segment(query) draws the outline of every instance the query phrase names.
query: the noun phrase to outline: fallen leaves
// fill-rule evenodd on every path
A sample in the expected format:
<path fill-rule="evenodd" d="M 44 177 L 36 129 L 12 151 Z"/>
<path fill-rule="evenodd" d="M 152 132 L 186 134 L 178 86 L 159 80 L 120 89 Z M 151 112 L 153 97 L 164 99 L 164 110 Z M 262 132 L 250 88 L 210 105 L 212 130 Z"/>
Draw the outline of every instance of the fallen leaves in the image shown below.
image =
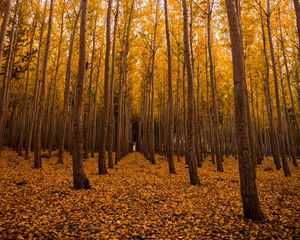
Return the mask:
<path fill-rule="evenodd" d="M 263 171 L 268 167 L 272 167 L 272 161 L 268 159 L 264 161 L 263 165 L 257 167 L 258 188 L 262 207 L 267 219 L 266 223 L 256 223 L 243 219 L 239 188 L 239 181 L 237 162 L 233 159 L 226 159 L 224 163 L 225 173 L 214 172 L 215 167 L 208 161 L 204 162 L 204 167 L 199 170 L 201 185 L 197 187 L 189 185 L 188 171 L 183 161 L 177 163 L 177 174 L 171 175 L 167 172 L 167 163 L 165 159 L 157 157 L 158 165 L 152 165 L 138 153 L 133 153 L 124 158 L 120 163 L 105 176 L 97 176 L 97 162 L 95 158 L 85 161 L 85 168 L 92 185 L 92 189 L 75 191 L 72 187 L 71 159 L 68 155 L 65 166 L 56 166 L 56 159 L 43 159 L 43 169 L 39 170 L 31 168 L 32 163 L 19 158 L 12 151 L 5 151 L 3 157 L 0 161 L 0 192 L 2 198 L 0 204 L 0 235 L 2 239 L 156 239 L 296 239 L 299 235 L 299 226 L 300 212 L 299 199 L 300 195 L 299 180 L 300 173 L 299 169 L 292 168 L 293 177 L 286 179 L 281 171 Z"/>

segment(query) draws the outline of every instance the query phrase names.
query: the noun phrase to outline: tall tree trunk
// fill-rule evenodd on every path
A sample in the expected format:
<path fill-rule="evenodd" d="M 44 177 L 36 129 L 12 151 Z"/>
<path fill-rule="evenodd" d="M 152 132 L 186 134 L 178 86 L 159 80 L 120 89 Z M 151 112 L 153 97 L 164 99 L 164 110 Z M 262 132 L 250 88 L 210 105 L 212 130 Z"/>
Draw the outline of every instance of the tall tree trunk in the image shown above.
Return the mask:
<path fill-rule="evenodd" d="M 24 135 L 26 131 L 26 118 L 28 114 L 29 109 L 28 102 L 29 82 L 30 69 L 30 65 L 32 60 L 34 39 L 38 20 L 36 14 L 34 17 L 32 33 L 30 43 L 29 52 L 29 56 L 27 64 L 26 76 L 25 85 L 25 90 L 23 102 L 21 103 L 22 107 L 21 114 L 21 120 L 20 133 L 18 147 L 18 155 L 22 157 L 23 151 L 24 139 Z"/>
<path fill-rule="evenodd" d="M 173 157 L 174 153 L 173 135 L 174 127 L 174 120 L 173 99 L 172 78 L 172 62 L 171 49 L 170 34 L 169 29 L 168 8 L 168 1 L 164 0 L 165 20 L 166 37 L 167 43 L 168 73 L 168 125 L 168 154 L 169 172 L 171 173 L 175 173 L 175 166 Z"/>
<path fill-rule="evenodd" d="M 278 77 L 277 73 L 275 56 L 272 37 L 271 28 L 271 24 L 270 19 L 271 17 L 270 0 L 267 0 L 267 26 L 268 32 L 269 44 L 271 55 L 272 68 L 273 72 L 274 82 L 275 92 L 276 106 L 278 121 L 278 135 L 280 146 L 280 151 L 283 168 L 285 176 L 287 177 L 291 176 L 286 156 L 286 151 L 284 137 L 282 118 L 281 111 L 281 106 L 279 92 L 278 81 Z"/>
<path fill-rule="evenodd" d="M 269 62 L 267 53 L 266 40 L 263 19 L 261 19 L 262 38 L 263 42 L 263 49 L 265 65 L 265 73 L 263 77 L 264 83 L 264 91 L 266 104 L 266 108 L 268 117 L 270 132 L 270 140 L 271 150 L 276 168 L 278 171 L 281 167 L 279 152 L 279 148 L 276 131 L 275 130 L 275 126 L 273 114 L 273 107 L 270 90 L 269 77 L 270 73 L 269 66 Z"/>
<path fill-rule="evenodd" d="M 116 12 L 114 22 L 113 38 L 112 51 L 112 62 L 110 85 L 110 101 L 109 124 L 108 129 L 109 127 L 108 136 L 108 167 L 111 168 L 113 167 L 113 156 L 112 156 L 114 137 L 114 127 L 115 123 L 114 112 L 114 86 L 115 66 L 115 57 L 116 47 L 117 29 L 119 13 L 120 0 L 117 0 Z"/>
<path fill-rule="evenodd" d="M 93 113 L 92 125 L 91 134 L 91 157 L 95 157 L 95 147 L 96 141 L 97 123 L 97 103 L 98 85 L 100 76 L 100 72 L 102 55 L 102 49 L 101 47 L 98 62 L 97 70 L 97 74 L 95 88 L 94 96 Z"/>
<path fill-rule="evenodd" d="M 117 121 L 116 138 L 116 146 L 115 163 L 116 165 L 121 158 L 122 156 L 122 135 L 124 135 L 123 130 L 124 132 L 123 123 L 123 100 L 125 93 L 125 89 L 127 66 L 127 59 L 129 51 L 130 39 L 130 31 L 131 27 L 132 15 L 134 8 L 135 0 L 132 0 L 129 14 L 129 18 L 125 23 L 123 31 L 122 44 L 120 56 L 120 65 L 119 70 L 120 68 L 119 81 L 119 88 L 118 111 Z M 143 138 L 145 142 L 144 134 L 147 132 L 143 130 Z M 145 147 L 142 148 L 145 149 Z"/>
<path fill-rule="evenodd" d="M 11 0 L 6 0 L 4 7 L 4 15 L 1 26 L 0 33 L 0 63 L 1 65 L 2 56 L 4 48 L 6 35 L 7 29 L 8 24 L 9 24 L 10 11 L 11 5 Z"/>
<path fill-rule="evenodd" d="M 299 0 L 293 0 L 294 5 L 295 9 L 296 19 L 297 30 L 298 46 L 297 45 L 298 51 L 298 55 L 297 53 L 298 59 L 298 65 L 297 67 L 295 81 L 296 79 L 297 89 L 298 105 L 298 109 L 300 112 L 300 89 L 299 78 L 300 72 L 299 74 L 300 66 L 300 4 Z"/>
<path fill-rule="evenodd" d="M 55 72 L 54 77 L 54 85 L 53 96 L 51 105 L 50 133 L 49 139 L 48 154 L 48 158 L 51 158 L 52 152 L 53 147 L 55 139 L 56 123 L 56 113 L 57 93 L 57 81 L 59 68 L 60 64 L 61 48 L 63 38 L 64 22 L 65 4 L 65 0 L 64 0 L 63 5 L 62 13 L 61 16 L 60 31 L 59 42 L 58 46 Z"/>
<path fill-rule="evenodd" d="M 283 117 L 286 127 L 286 131 L 285 131 L 287 136 L 288 148 L 289 153 L 292 159 L 292 161 L 295 167 L 298 167 L 298 163 L 297 163 L 295 146 L 291 125 L 287 108 L 286 97 L 286 96 L 283 77 L 279 60 L 279 58 L 278 56 L 279 70 L 280 82 L 282 95 L 283 105 Z"/>
<path fill-rule="evenodd" d="M 78 78 L 76 86 L 76 96 L 74 100 L 73 107 L 73 144 L 72 152 L 73 166 L 73 180 L 75 189 L 86 189 L 90 187 L 88 178 L 86 176 L 84 171 L 82 159 L 83 147 L 83 124 L 82 120 L 83 100 L 84 85 L 86 77 L 86 36 L 87 20 L 88 6 L 87 0 L 81 0 L 80 8 L 81 8 L 80 36 L 79 60 L 78 69 Z"/>
<path fill-rule="evenodd" d="M 298 165 L 296 157 L 296 150 L 295 145 L 291 123 L 290 118 L 288 112 L 286 100 L 286 96 L 285 92 L 283 79 L 282 74 L 281 68 L 279 65 L 282 92 L 284 115 L 286 120 L 287 128 L 287 133 L 290 144 L 290 156 L 291 154 L 293 164 L 297 167 Z M 290 75 L 290 71 L 288 65 L 287 57 L 286 56 L 286 52 L 284 44 L 284 38 L 283 38 L 281 22 L 280 9 L 278 15 L 278 20 L 280 24 L 280 44 L 282 52 L 286 74 L 285 73 L 286 77 L 287 80 L 289 93 L 292 107 L 292 115 L 294 119 L 296 124 L 297 131 L 299 134 L 299 128 L 296 114 L 296 110 L 295 106 L 294 99 L 291 87 Z M 279 64 L 279 59 L 278 62 Z"/>
<path fill-rule="evenodd" d="M 188 107 L 187 130 L 187 148 L 188 146 L 187 152 L 189 167 L 190 181 L 192 185 L 200 185 L 200 180 L 198 174 L 196 161 L 195 154 L 195 133 L 194 122 L 195 124 L 194 117 L 194 83 L 192 67 L 191 59 L 190 54 L 190 47 L 188 29 L 188 12 L 187 7 L 186 0 L 182 0 L 183 16 L 184 23 L 183 27 L 184 33 L 184 50 L 186 66 L 187 70 L 188 82 Z"/>
<path fill-rule="evenodd" d="M 66 132 L 68 120 L 69 104 L 70 83 L 71 79 L 72 62 L 73 58 L 74 40 L 77 27 L 78 20 L 80 15 L 80 11 L 76 16 L 75 22 L 74 22 L 70 37 L 70 42 L 68 56 L 66 74 L 65 80 L 64 97 L 64 101 L 62 117 L 62 122 L 59 139 L 58 156 L 58 163 L 63 164 L 64 162 L 63 153 L 64 155 L 64 147 Z"/>
<path fill-rule="evenodd" d="M 215 151 L 214 140 L 214 136 L 212 126 L 212 116 L 209 102 L 209 82 L 208 65 L 208 47 L 206 47 L 206 59 L 205 63 L 206 81 L 206 93 L 207 111 L 209 131 L 209 143 L 208 145 L 210 146 L 211 158 L 213 164 L 215 164 Z"/>
<path fill-rule="evenodd" d="M 106 20 L 106 45 L 105 64 L 104 85 L 104 99 L 103 116 L 101 124 L 101 135 L 100 140 L 101 138 L 99 149 L 98 164 L 98 168 L 99 174 L 106 174 L 107 172 L 106 164 L 105 159 L 105 154 L 108 129 L 109 111 L 110 106 L 109 105 L 110 94 L 109 90 L 110 80 L 110 62 L 111 40 L 111 20 L 112 4 L 112 0 L 108 0 L 108 4 Z"/>
<path fill-rule="evenodd" d="M 216 81 L 214 72 L 213 57 L 212 49 L 211 30 L 211 24 L 212 8 L 210 4 L 210 0 L 207 0 L 208 7 L 207 22 L 207 39 L 209 63 L 209 67 L 210 79 L 211 86 L 212 108 L 212 118 L 213 130 L 214 138 L 213 136 L 214 142 L 213 141 L 215 153 L 217 166 L 217 171 L 222 172 L 224 171 L 222 162 L 222 158 L 220 142 L 219 122 L 218 111 L 218 102 L 217 98 Z"/>
<path fill-rule="evenodd" d="M 296 19 L 297 32 L 298 44 L 298 63 L 300 68 L 300 4 L 299 0 L 293 0 L 294 5 L 295 9 Z"/>
<path fill-rule="evenodd" d="M 83 158 L 88 160 L 91 146 L 91 139 L 92 119 L 92 104 L 93 106 L 92 97 L 92 88 L 94 76 L 94 69 L 96 40 L 97 19 L 96 15 L 92 34 L 92 51 L 90 69 L 89 81 L 88 94 L 88 105 L 86 113 L 85 111 L 84 131 L 84 140 L 83 144 L 84 152 Z"/>
<path fill-rule="evenodd" d="M 236 134 L 238 149 L 240 180 L 240 186 L 243 204 L 244 216 L 246 218 L 254 220 L 264 220 L 264 216 L 260 208 L 256 185 L 255 174 L 255 167 L 251 158 L 251 153 L 249 139 L 247 109 L 248 105 L 246 101 L 246 80 L 244 67 L 244 60 L 243 45 L 239 18 L 240 14 L 234 0 L 226 0 L 226 4 L 229 26 L 232 51 L 233 76 L 234 80 L 235 117 Z"/>
<path fill-rule="evenodd" d="M 39 104 L 39 110 L 37 114 L 37 119 L 35 133 L 35 141 L 34 154 L 35 152 L 34 159 L 34 167 L 36 168 L 40 168 L 42 167 L 41 154 L 41 137 L 42 125 L 45 107 L 46 87 L 46 81 L 48 65 L 48 61 L 50 49 L 51 37 L 52 28 L 53 12 L 53 1 L 55 0 L 51 0 L 50 3 L 50 10 L 48 24 L 48 31 L 47 35 L 45 51 L 44 58 L 44 62 L 42 74 L 41 84 L 41 88 Z"/>
<path fill-rule="evenodd" d="M 15 49 L 16 41 L 18 34 L 19 22 L 18 17 L 19 19 L 19 3 L 17 0 L 11 30 L 9 36 L 9 44 L 7 56 L 4 69 L 3 77 L 3 81 L 0 98 L 0 155 L 1 157 L 1 152 L 4 142 L 4 132 L 6 124 L 7 110 L 9 102 L 9 88 L 11 77 L 12 70 L 14 62 Z"/>
<path fill-rule="evenodd" d="M 153 37 L 151 45 L 151 60 L 150 81 L 150 89 L 151 94 L 150 99 L 151 97 L 150 106 L 150 114 L 149 123 L 150 121 L 149 132 L 149 159 L 152 164 L 156 164 L 155 155 L 155 132 L 154 125 L 155 127 L 154 120 L 154 88 L 155 68 L 155 60 L 157 44 L 156 42 L 157 40 L 157 28 L 158 24 L 159 4 L 159 0 L 157 0 L 156 3 L 156 12 L 155 17 L 154 28 Z"/>
<path fill-rule="evenodd" d="M 33 136 L 34 132 L 34 127 L 36 124 L 37 114 L 37 110 L 38 94 L 40 90 L 39 78 L 40 76 L 40 65 L 41 53 L 43 37 L 44 30 L 47 5 L 47 0 L 44 4 L 44 10 L 42 18 L 41 25 L 38 48 L 35 77 L 35 83 L 33 95 L 33 99 L 31 111 L 29 118 L 29 126 L 28 135 L 26 140 L 25 151 L 25 160 L 28 160 Z"/>

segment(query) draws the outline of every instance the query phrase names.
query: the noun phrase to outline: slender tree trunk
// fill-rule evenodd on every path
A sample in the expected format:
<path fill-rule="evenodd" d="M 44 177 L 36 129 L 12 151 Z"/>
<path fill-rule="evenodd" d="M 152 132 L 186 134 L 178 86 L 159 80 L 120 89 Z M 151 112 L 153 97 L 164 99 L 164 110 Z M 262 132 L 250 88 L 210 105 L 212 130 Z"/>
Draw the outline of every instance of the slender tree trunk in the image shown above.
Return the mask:
<path fill-rule="evenodd" d="M 28 134 L 25 147 L 25 160 L 28 160 L 33 136 L 34 132 L 34 127 L 36 123 L 37 115 L 37 108 L 38 94 L 40 90 L 39 80 L 40 66 L 41 51 L 42 45 L 43 35 L 45 23 L 46 11 L 47 2 L 45 2 L 44 5 L 44 10 L 42 18 L 41 25 L 39 40 L 37 59 L 36 65 L 35 80 L 35 84 L 33 93 L 34 93 L 31 111 L 29 118 L 29 127 Z"/>
<path fill-rule="evenodd" d="M 116 46 L 117 30 L 119 11 L 120 2 L 121 1 L 117 0 L 116 12 L 114 22 L 113 38 L 112 51 L 112 62 L 110 85 L 110 101 L 109 124 L 108 129 L 109 127 L 108 136 L 108 167 L 111 168 L 113 167 L 113 156 L 112 156 L 114 137 L 114 127 L 115 123 L 114 112 L 114 86 L 115 66 L 115 58 Z"/>
<path fill-rule="evenodd" d="M 4 10 L 4 15 L 1 26 L 0 33 L 0 63 L 1 63 L 3 51 L 4 49 L 6 35 L 7 29 L 9 22 L 10 12 L 11 4 L 11 0 L 7 0 L 5 1 Z"/>
<path fill-rule="evenodd" d="M 63 5 L 62 13 L 61 17 L 59 42 L 58 46 L 58 50 L 57 55 L 55 72 L 54 77 L 54 86 L 51 110 L 50 129 L 49 143 L 48 154 L 48 158 L 51 158 L 52 152 L 53 147 L 55 139 L 56 123 L 56 112 L 57 92 L 57 81 L 59 68 L 60 64 L 61 48 L 63 38 L 64 22 L 65 4 L 65 0 L 64 0 Z"/>
<path fill-rule="evenodd" d="M 51 73 L 50 82 L 49 86 L 48 87 L 48 93 L 46 94 L 47 98 L 45 102 L 45 116 L 43 119 L 42 128 L 42 132 L 41 136 L 42 136 L 41 140 L 41 144 L 42 150 L 44 150 L 49 147 L 49 140 L 50 128 L 51 110 L 51 94 L 54 88 L 53 79 L 54 81 L 53 73 Z"/>
<path fill-rule="evenodd" d="M 173 157 L 174 153 L 173 137 L 174 125 L 174 120 L 173 99 L 172 78 L 172 62 L 171 49 L 170 34 L 169 29 L 168 8 L 168 1 L 164 0 L 165 19 L 166 37 L 167 42 L 168 72 L 168 124 L 168 154 L 169 172 L 171 173 L 175 173 L 175 166 Z"/>
<path fill-rule="evenodd" d="M 42 74 L 41 87 L 39 106 L 39 110 L 37 114 L 37 119 L 35 133 L 35 146 L 34 167 L 36 168 L 40 168 L 42 167 L 41 154 L 41 137 L 42 125 L 45 107 L 46 87 L 46 81 L 48 65 L 48 61 L 50 49 L 51 37 L 52 28 L 53 10 L 53 1 L 55 0 L 51 0 L 50 3 L 50 10 L 48 24 L 48 31 L 47 35 L 45 51 L 44 58 L 44 62 Z"/>
<path fill-rule="evenodd" d="M 295 80 L 297 85 L 298 109 L 300 112 L 300 87 L 299 80 L 300 58 L 300 4 L 299 0 L 293 0 L 294 5 L 295 9 L 296 19 L 297 31 L 298 47 L 297 45 L 298 51 L 298 55 L 297 53 L 298 59 L 298 64 L 295 76 Z"/>
<path fill-rule="evenodd" d="M 59 137 L 58 158 L 58 163 L 63 164 L 64 162 L 64 157 L 63 159 L 64 151 L 64 147 L 66 132 L 68 120 L 69 104 L 70 83 L 71 79 L 72 62 L 73 58 L 74 40 L 77 27 L 78 20 L 80 15 L 80 11 L 76 16 L 75 22 L 74 22 L 70 37 L 70 42 L 68 56 L 66 73 L 65 82 L 64 101 L 62 117 L 62 123 Z"/>
<path fill-rule="evenodd" d="M 156 10 L 154 26 L 154 30 L 153 37 L 151 45 L 151 60 L 150 81 L 150 90 L 151 94 L 150 99 L 151 99 L 150 104 L 150 114 L 149 123 L 150 121 L 149 132 L 149 159 L 152 164 L 156 164 L 155 155 L 155 132 L 154 125 L 155 127 L 154 120 L 154 88 L 155 68 L 155 61 L 156 51 L 157 45 L 156 47 L 157 33 L 158 20 L 159 8 L 159 0 L 157 0 L 156 3 Z"/>
<path fill-rule="evenodd" d="M 83 147 L 83 124 L 82 120 L 83 100 L 84 85 L 86 77 L 86 34 L 87 22 L 88 4 L 87 0 L 81 0 L 80 8 L 81 8 L 80 34 L 79 62 L 78 67 L 78 78 L 76 86 L 76 96 L 74 100 L 73 107 L 73 144 L 72 152 L 73 166 L 73 180 L 75 189 L 86 189 L 90 187 L 88 178 L 86 176 L 84 171 L 82 159 Z"/>
<path fill-rule="evenodd" d="M 266 39 L 264 29 L 263 19 L 261 19 L 262 38 L 263 40 L 263 49 L 265 65 L 265 73 L 263 77 L 264 83 L 264 90 L 266 105 L 266 107 L 268 118 L 270 130 L 270 140 L 271 150 L 276 168 L 278 171 L 281 167 L 279 152 L 279 147 L 277 139 L 277 135 L 275 130 L 275 126 L 273 114 L 273 106 L 271 98 L 270 90 L 269 77 L 270 73 L 269 66 L 269 62 L 267 54 L 266 41 Z"/>
<path fill-rule="evenodd" d="M 297 167 L 298 165 L 296 157 L 296 152 L 295 143 L 293 135 L 292 126 L 288 112 L 286 100 L 286 97 L 284 85 L 281 69 L 280 65 L 279 67 L 282 92 L 284 115 L 286 120 L 287 128 L 287 133 L 290 144 L 290 153 L 292 160 L 293 164 Z M 298 122 L 297 120 L 296 111 L 293 94 L 291 88 L 290 73 L 286 56 L 286 52 L 284 44 L 284 38 L 283 38 L 281 22 L 280 9 L 278 15 L 278 20 L 280 24 L 280 44 L 284 61 L 284 64 L 286 72 L 286 78 L 287 80 L 289 93 L 292 107 L 292 114 L 296 124 L 297 132 L 299 132 Z M 279 61 L 278 59 L 278 63 L 280 63 Z"/>
<path fill-rule="evenodd" d="M 249 138 L 247 110 L 246 93 L 246 80 L 244 67 L 244 59 L 243 46 L 240 25 L 238 8 L 237 7 L 234 0 L 226 0 L 226 4 L 229 26 L 232 51 L 233 74 L 234 82 L 235 115 L 235 120 L 236 134 L 238 149 L 240 180 L 240 186 L 244 212 L 244 217 L 253 220 L 264 220 L 264 216 L 260 208 L 259 201 L 257 193 L 255 177 L 255 167 L 251 159 L 251 154 Z"/>
<path fill-rule="evenodd" d="M 97 18 L 96 16 L 93 29 L 92 36 L 92 51 L 90 69 L 89 81 L 88 94 L 88 105 L 87 110 L 85 113 L 84 130 L 84 143 L 83 141 L 84 153 L 83 158 L 88 160 L 91 146 L 91 139 L 92 119 L 92 104 L 93 106 L 92 97 L 92 89 L 94 74 L 94 61 L 95 57 L 96 37 L 97 22 Z"/>
<path fill-rule="evenodd" d="M 176 90 L 176 99 L 175 104 L 176 114 L 175 118 L 176 138 L 176 153 L 178 161 L 180 161 L 180 137 L 181 139 L 180 132 L 180 109 L 179 111 L 180 105 L 179 89 L 180 75 L 180 54 L 179 49 L 180 51 L 180 46 L 178 43 L 177 64 L 177 71 Z"/>
<path fill-rule="evenodd" d="M 272 70 L 273 70 L 274 82 L 275 92 L 276 106 L 278 121 L 278 135 L 280 146 L 280 151 L 283 168 L 285 176 L 287 177 L 291 176 L 286 156 L 286 151 L 284 139 L 283 125 L 282 121 L 281 108 L 278 83 L 278 78 L 276 66 L 275 56 L 272 37 L 271 28 L 271 24 L 270 19 L 271 15 L 270 4 L 270 0 L 267 0 L 267 27 L 268 31 L 269 45 L 271 54 Z"/>
<path fill-rule="evenodd" d="M 187 7 L 186 0 L 182 0 L 183 13 L 184 25 L 184 49 L 186 66 L 187 70 L 188 82 L 188 107 L 187 130 L 187 146 L 189 169 L 190 181 L 192 185 L 200 185 L 200 180 L 198 174 L 196 161 L 195 154 L 195 142 L 194 111 L 194 83 L 192 67 L 190 53 L 190 49 L 188 29 L 188 12 Z"/>
<path fill-rule="evenodd" d="M 117 164 L 120 160 L 122 156 L 122 137 L 124 129 L 123 126 L 123 100 L 125 92 L 125 88 L 127 67 L 127 59 L 129 51 L 130 39 L 130 31 L 131 27 L 132 15 L 134 8 L 135 0 L 132 0 L 131 5 L 129 16 L 129 18 L 126 22 L 124 26 L 123 32 L 122 43 L 122 49 L 120 55 L 120 60 L 121 58 L 119 70 L 120 68 L 119 81 L 119 88 L 118 111 L 117 121 L 116 138 L 116 145 L 115 164 Z M 146 131 L 144 127 L 143 130 L 143 142 L 144 140 L 146 144 L 146 139 L 144 136 L 146 133 Z M 144 144 L 143 146 L 143 150 L 147 149 Z M 142 125 L 145 127 L 145 124 Z"/>
<path fill-rule="evenodd" d="M 296 19 L 297 30 L 298 46 L 298 63 L 300 66 L 300 4 L 299 0 L 293 0 L 294 5 L 295 9 Z"/>
<path fill-rule="evenodd" d="M 207 111 L 209 131 L 209 142 L 208 146 L 210 147 L 211 157 L 212 163 L 215 164 L 215 151 L 214 140 L 214 136 L 212 126 L 212 116 L 210 107 L 209 94 L 209 82 L 208 65 L 208 47 L 206 47 L 206 60 L 205 64 L 206 80 L 206 93 Z"/>
<path fill-rule="evenodd" d="M 97 123 L 97 103 L 98 85 L 100 76 L 100 72 L 102 55 L 102 49 L 100 49 L 99 60 L 98 58 L 97 74 L 95 88 L 94 96 L 93 113 L 92 125 L 91 136 L 91 157 L 95 157 L 95 149 L 96 141 Z"/>
<path fill-rule="evenodd" d="M 24 135 L 26 131 L 26 118 L 28 114 L 29 109 L 28 102 L 29 81 L 30 69 L 30 67 L 32 59 L 32 53 L 37 23 L 37 16 L 34 17 L 32 33 L 30 43 L 29 52 L 29 56 L 27 64 L 26 76 L 25 85 L 25 92 L 23 102 L 21 103 L 22 107 L 21 114 L 21 121 L 20 132 L 18 148 L 18 155 L 22 157 L 23 151 L 24 139 Z"/>
<path fill-rule="evenodd" d="M 19 19 L 18 20 L 19 12 L 19 3 L 17 0 L 16 4 L 16 8 L 14 14 L 11 30 L 9 36 L 9 44 L 7 56 L 4 69 L 3 77 L 3 81 L 1 93 L 0 98 L 0 155 L 1 157 L 1 153 L 4 142 L 4 135 L 6 123 L 7 114 L 7 110 L 9 102 L 9 89 L 11 77 L 12 70 L 14 62 L 15 48 L 16 40 L 18 35 Z"/>
<path fill-rule="evenodd" d="M 215 152 L 217 167 L 217 171 L 222 172 L 224 171 L 222 162 L 222 158 L 220 142 L 219 122 L 218 111 L 218 104 L 216 86 L 216 81 L 214 72 L 213 59 L 212 47 L 211 32 L 211 21 L 212 9 L 210 4 L 210 0 L 207 0 L 208 7 L 207 22 L 207 42 L 209 62 L 210 82 L 211 87 L 212 107 L 212 119 L 213 129 L 212 131 L 214 135 L 213 139 L 215 139 L 213 143 Z"/>
<path fill-rule="evenodd" d="M 255 163 L 260 164 L 262 164 L 263 156 L 262 158 L 261 152 L 261 148 L 258 136 L 258 131 L 256 121 L 255 112 L 254 101 L 253 86 L 253 82 L 251 73 L 249 70 L 250 86 L 250 92 L 251 104 L 248 102 L 249 105 L 251 105 L 251 107 L 249 107 L 249 114 L 250 116 L 250 108 L 252 111 L 253 122 L 251 125 L 252 134 L 254 147 L 255 152 L 254 153 L 253 159 L 254 161 L 256 157 L 256 159 Z M 250 118 L 249 122 L 251 119 L 252 121 L 251 116 L 248 117 Z"/>
<path fill-rule="evenodd" d="M 109 111 L 110 106 L 109 105 L 110 94 L 109 90 L 110 80 L 110 62 L 111 40 L 111 20 L 112 4 L 112 0 L 108 0 L 108 4 L 106 20 L 106 44 L 105 65 L 104 86 L 104 101 L 103 116 L 101 126 L 101 135 L 100 140 L 101 138 L 99 149 L 98 164 L 98 168 L 99 174 L 106 174 L 107 172 L 106 164 L 105 159 L 105 154 L 108 129 Z"/>
<path fill-rule="evenodd" d="M 278 56 L 279 72 L 280 82 L 282 95 L 283 105 L 283 119 L 286 127 L 284 127 L 286 133 L 288 145 L 288 149 L 287 149 L 292 159 L 294 166 L 298 167 L 298 165 L 296 157 L 296 152 L 291 125 L 287 108 L 286 97 L 285 89 L 284 84 L 280 63 L 279 56 Z"/>

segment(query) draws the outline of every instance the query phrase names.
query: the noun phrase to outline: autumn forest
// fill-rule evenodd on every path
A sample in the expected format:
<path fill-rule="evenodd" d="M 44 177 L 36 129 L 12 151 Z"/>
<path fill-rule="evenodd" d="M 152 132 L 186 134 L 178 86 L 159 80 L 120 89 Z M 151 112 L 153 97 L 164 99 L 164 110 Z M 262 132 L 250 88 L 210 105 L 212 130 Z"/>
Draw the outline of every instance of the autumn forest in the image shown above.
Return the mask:
<path fill-rule="evenodd" d="M 245 239 L 300 239 L 300 172 L 299 168 L 300 146 L 300 0 L 55 0 L 0 0 L 0 239 Z"/>

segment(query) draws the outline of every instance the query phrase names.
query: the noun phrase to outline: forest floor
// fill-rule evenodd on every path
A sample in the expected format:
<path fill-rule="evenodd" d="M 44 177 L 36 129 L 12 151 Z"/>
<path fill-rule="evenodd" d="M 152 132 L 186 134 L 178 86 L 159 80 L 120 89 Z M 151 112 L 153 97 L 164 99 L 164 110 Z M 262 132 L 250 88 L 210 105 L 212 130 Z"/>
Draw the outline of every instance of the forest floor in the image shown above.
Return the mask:
<path fill-rule="evenodd" d="M 72 186 L 71 157 L 66 155 L 66 165 L 56 165 L 56 158 L 48 159 L 43 159 L 43 169 L 32 169 L 32 161 L 25 161 L 10 150 L 5 150 L 0 161 L 0 239 L 144 239 L 300 239 L 300 170 L 291 166 L 293 177 L 285 178 L 282 171 L 276 171 L 270 159 L 266 159 L 261 166 L 257 167 L 257 181 L 262 208 L 267 220 L 263 223 L 256 223 L 243 219 L 239 187 L 238 162 L 233 158 L 225 159 L 224 165 L 225 173 L 215 172 L 216 167 L 206 160 L 203 167 L 199 171 L 201 182 L 201 186 L 190 186 L 188 172 L 183 160 L 176 162 L 177 174 L 169 175 L 166 158 L 156 155 L 157 165 L 152 165 L 139 153 L 132 153 L 127 156 L 105 176 L 98 176 L 97 171 L 97 159 L 92 159 L 85 161 L 85 169 L 91 184 L 92 188 L 88 190 L 74 190 Z"/>

